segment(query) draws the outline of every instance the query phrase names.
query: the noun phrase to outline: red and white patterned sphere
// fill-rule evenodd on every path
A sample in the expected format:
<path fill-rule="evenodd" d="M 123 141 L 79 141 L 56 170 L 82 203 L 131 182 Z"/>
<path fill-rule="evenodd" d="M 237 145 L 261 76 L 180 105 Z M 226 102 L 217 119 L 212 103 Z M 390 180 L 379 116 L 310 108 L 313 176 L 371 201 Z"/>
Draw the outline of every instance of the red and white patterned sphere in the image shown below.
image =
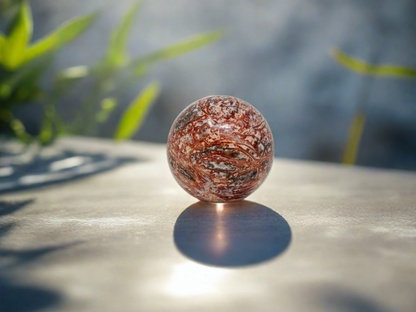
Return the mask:
<path fill-rule="evenodd" d="M 196 101 L 184 109 L 173 123 L 168 137 L 167 152 L 168 161 L 172 174 L 181 187 L 191 195 L 202 201 L 220 203 L 241 200 L 245 198 L 255 191 L 266 178 L 272 166 L 274 151 L 274 146 L 272 133 L 264 117 L 252 106 L 243 100 L 230 96 L 209 96 Z"/>

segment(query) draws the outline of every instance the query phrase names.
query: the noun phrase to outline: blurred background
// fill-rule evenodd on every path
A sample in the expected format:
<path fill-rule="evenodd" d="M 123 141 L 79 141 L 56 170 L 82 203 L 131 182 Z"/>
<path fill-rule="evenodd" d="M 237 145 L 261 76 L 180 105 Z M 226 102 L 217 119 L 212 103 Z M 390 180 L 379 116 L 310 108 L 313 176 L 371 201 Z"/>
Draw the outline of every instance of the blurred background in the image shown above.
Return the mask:
<path fill-rule="evenodd" d="M 336 162 L 341 162 L 357 111 L 366 116 L 356 143 L 360 145 L 355 161 L 358 165 L 412 170 L 416 170 L 416 83 L 411 68 L 416 68 L 416 2 L 412 0 L 370 0 L 366 1 L 352 0 L 199 0 L 149 0 L 144 2 L 132 24 L 126 48 L 131 55 L 146 55 L 194 35 L 219 30 L 224 32 L 219 38 L 190 53 L 158 63 L 139 81 L 128 86 L 121 92 L 115 90 L 118 100 L 113 112 L 92 135 L 112 138 L 130 103 L 150 82 L 156 80 L 160 82 L 160 92 L 138 131 L 133 134 L 132 139 L 165 143 L 172 123 L 181 110 L 194 101 L 207 95 L 220 94 L 236 96 L 252 104 L 266 117 L 274 135 L 276 157 Z M 60 49 L 40 82 L 47 89 L 52 77 L 63 70 L 75 66 L 94 64 L 106 51 L 111 34 L 136 1 L 122 0 L 30 0 L 33 18 L 33 42 L 49 33 L 71 18 L 100 10 L 95 20 L 84 33 Z M 329 51 L 335 47 L 346 54 L 373 64 L 390 64 L 408 69 L 409 75 L 362 75 L 335 60 Z M 74 120 L 90 88 L 87 80 L 69 90 L 56 104 L 56 110 L 66 123 Z M 43 109 L 37 101 L 30 101 L 12 108 L 15 117 L 22 122 L 28 133 L 33 135 L 39 132 L 42 123 Z"/>

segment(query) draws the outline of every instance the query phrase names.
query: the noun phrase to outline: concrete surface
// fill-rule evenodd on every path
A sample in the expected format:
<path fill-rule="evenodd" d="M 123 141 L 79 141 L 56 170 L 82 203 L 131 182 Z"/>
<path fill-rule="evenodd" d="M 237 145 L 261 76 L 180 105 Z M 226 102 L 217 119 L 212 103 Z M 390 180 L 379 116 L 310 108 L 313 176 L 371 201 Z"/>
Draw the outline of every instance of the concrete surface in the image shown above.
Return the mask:
<path fill-rule="evenodd" d="M 0 311 L 124 311 L 360 311 L 416 311 L 416 174 L 406 172 L 342 167 L 338 165 L 277 159 L 269 177 L 257 192 L 240 204 L 211 206 L 198 202 L 183 191 L 171 176 L 166 162 L 164 145 L 141 143 L 124 143 L 68 138 L 58 143 L 60 148 L 84 155 L 89 153 L 136 158 L 138 162 L 128 163 L 113 170 L 64 183 L 0 195 Z"/>

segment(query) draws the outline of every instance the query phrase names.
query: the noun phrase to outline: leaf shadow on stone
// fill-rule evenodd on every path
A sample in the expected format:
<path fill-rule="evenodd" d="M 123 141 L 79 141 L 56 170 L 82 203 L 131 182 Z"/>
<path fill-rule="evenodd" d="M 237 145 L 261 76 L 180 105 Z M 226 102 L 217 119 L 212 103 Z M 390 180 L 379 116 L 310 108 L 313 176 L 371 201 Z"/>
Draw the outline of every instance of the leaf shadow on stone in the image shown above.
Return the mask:
<path fill-rule="evenodd" d="M 23 208 L 34 201 L 33 199 L 29 199 L 29 200 L 20 201 L 16 202 L 10 202 L 0 201 L 0 217 L 10 214 Z M 1 227 L 0 229 L 0 235 L 2 232 Z"/>
<path fill-rule="evenodd" d="M 322 311 L 358 312 L 391 312 L 393 311 L 378 300 L 367 295 L 362 292 L 351 289 L 332 283 L 324 284 L 320 283 L 320 284 L 309 285 L 306 293 L 302 296 L 305 301 L 312 301 L 314 305 L 320 305 Z"/>
<path fill-rule="evenodd" d="M 68 182 L 111 170 L 121 166 L 125 164 L 145 160 L 131 157 L 114 157 L 101 153 L 77 153 L 70 151 L 63 151 L 55 155 L 39 157 L 27 161 L 23 155 L 10 156 L 3 153 L 0 158 L 0 172 L 3 167 L 4 174 L 1 178 L 0 187 L 0 194 L 20 191 L 59 183 Z"/>
<path fill-rule="evenodd" d="M 248 201 L 242 201 L 234 203 L 216 204 L 200 202 L 194 204 L 183 211 L 176 221 L 174 229 L 174 241 L 178 250 L 186 256 L 198 262 L 210 265 L 224 267 L 237 267 L 257 264 L 274 258 L 283 253 L 290 244 L 292 236 L 290 226 L 283 217 L 271 209 L 260 204 Z"/>
<path fill-rule="evenodd" d="M 21 312 L 27 312 L 36 311 L 54 306 L 62 300 L 62 296 L 58 291 L 27 283 L 15 274 L 21 267 L 30 262 L 34 262 L 47 255 L 54 252 L 65 249 L 78 244 L 79 242 L 55 246 L 40 248 L 31 248 L 19 249 L 5 248 L 1 246 L 1 239 L 7 236 L 16 227 L 15 223 L 10 222 L 0 225 L 0 311 Z M 26 207 L 33 202 L 33 198 L 29 200 L 12 202 L 4 201 L 0 201 L 0 218 L 6 216 Z"/>

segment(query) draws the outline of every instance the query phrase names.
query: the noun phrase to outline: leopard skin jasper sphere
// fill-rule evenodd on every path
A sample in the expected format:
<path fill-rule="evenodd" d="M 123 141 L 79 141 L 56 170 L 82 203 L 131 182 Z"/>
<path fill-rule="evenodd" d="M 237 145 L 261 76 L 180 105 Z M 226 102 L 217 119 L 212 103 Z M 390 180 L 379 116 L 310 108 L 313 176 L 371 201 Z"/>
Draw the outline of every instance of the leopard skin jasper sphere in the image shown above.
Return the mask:
<path fill-rule="evenodd" d="M 172 174 L 181 187 L 191 195 L 202 201 L 220 203 L 241 200 L 245 198 L 255 191 L 266 178 L 272 166 L 274 151 L 274 146 L 272 133 L 264 117 L 252 106 L 243 100 L 230 96 L 209 96 L 196 101 L 184 109 L 173 123 L 168 137 L 167 152 L 168 161 Z"/>

